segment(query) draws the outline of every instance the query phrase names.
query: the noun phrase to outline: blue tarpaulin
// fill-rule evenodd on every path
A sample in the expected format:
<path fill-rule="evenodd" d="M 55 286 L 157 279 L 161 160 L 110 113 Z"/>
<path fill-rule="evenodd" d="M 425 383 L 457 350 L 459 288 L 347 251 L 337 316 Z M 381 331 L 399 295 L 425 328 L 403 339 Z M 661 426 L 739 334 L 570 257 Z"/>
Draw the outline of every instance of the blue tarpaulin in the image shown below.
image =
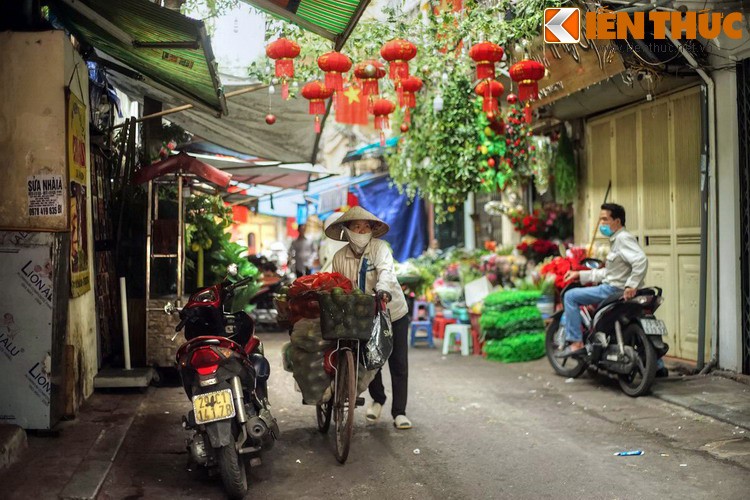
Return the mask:
<path fill-rule="evenodd" d="M 417 197 L 410 205 L 407 195 L 399 193 L 396 187 L 390 186 L 391 177 L 383 177 L 362 185 L 353 186 L 351 190 L 358 198 L 361 206 L 377 216 L 390 225 L 390 232 L 383 238 L 392 246 L 394 258 L 402 263 L 406 259 L 420 256 L 427 247 L 427 217 L 423 200 Z"/>

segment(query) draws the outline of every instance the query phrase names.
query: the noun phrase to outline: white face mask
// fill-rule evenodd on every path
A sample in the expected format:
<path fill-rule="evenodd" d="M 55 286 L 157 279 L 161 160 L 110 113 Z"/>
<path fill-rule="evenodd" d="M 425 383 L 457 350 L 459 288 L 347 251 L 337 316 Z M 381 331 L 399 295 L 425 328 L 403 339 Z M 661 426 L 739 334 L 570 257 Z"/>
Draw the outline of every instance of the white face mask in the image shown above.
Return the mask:
<path fill-rule="evenodd" d="M 370 242 L 372 238 L 372 233 L 361 234 L 350 231 L 348 228 L 344 228 L 345 233 L 348 241 L 353 250 L 361 254 L 365 249 Z"/>

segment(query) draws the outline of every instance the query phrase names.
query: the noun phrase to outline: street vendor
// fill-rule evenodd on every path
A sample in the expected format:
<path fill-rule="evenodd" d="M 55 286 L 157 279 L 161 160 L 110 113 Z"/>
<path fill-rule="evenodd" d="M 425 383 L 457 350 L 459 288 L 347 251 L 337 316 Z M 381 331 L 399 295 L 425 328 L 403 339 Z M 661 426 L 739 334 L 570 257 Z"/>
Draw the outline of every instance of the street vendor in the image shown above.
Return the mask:
<path fill-rule="evenodd" d="M 408 310 L 405 297 L 396 277 L 393 256 L 387 243 L 379 239 L 389 231 L 389 226 L 374 215 L 356 205 L 327 228 L 325 234 L 331 239 L 348 242 L 348 245 L 339 250 L 333 257 L 333 271 L 343 274 L 365 293 L 375 292 L 379 299 L 385 300 L 392 321 L 393 349 L 388 363 L 392 381 L 393 400 L 391 406 L 391 412 L 396 429 L 410 429 L 413 425 L 406 415 L 408 380 L 408 329 L 409 323 Z M 367 410 L 367 418 L 371 421 L 378 421 L 386 397 L 380 369 L 369 386 L 369 391 L 373 401 Z"/>

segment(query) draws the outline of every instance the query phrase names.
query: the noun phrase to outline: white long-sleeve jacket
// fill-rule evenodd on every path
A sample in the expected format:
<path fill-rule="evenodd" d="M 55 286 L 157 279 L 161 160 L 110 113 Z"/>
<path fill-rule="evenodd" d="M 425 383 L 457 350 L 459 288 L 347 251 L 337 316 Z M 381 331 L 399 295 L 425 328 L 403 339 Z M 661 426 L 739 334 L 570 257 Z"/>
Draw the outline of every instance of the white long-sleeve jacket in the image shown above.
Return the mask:
<path fill-rule="evenodd" d="M 358 288 L 362 288 L 360 279 L 365 258 L 367 262 L 364 272 L 365 280 L 364 293 L 373 294 L 373 290 L 390 292 L 392 299 L 388 305 L 391 318 L 394 322 L 405 316 L 408 312 L 408 307 L 402 290 L 395 273 L 393 256 L 389 247 L 384 241 L 372 238 L 361 257 L 357 256 L 348 244 L 333 256 L 333 271 L 343 274 Z"/>
<path fill-rule="evenodd" d="M 638 288 L 642 286 L 648 267 L 648 258 L 634 236 L 623 228 L 619 230 L 610 237 L 611 247 L 606 259 L 606 266 L 600 269 L 580 272 L 580 280 L 582 284 L 592 283 L 604 283 L 621 289 L 628 288 Z"/>

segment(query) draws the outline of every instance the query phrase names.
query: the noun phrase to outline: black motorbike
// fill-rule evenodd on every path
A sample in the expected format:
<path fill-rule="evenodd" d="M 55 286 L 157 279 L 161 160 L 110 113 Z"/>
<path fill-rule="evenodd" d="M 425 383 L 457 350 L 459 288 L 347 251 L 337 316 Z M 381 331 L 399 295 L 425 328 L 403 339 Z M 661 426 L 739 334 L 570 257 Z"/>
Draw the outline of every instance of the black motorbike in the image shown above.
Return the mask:
<path fill-rule="evenodd" d="M 611 295 L 597 305 L 584 306 L 578 311 L 557 311 L 546 331 L 546 351 L 547 357 L 554 370 L 561 376 L 576 378 L 589 368 L 617 379 L 623 392 L 632 397 L 641 396 L 649 391 L 654 381 L 657 369 L 657 360 L 665 355 L 670 347 L 662 339 L 668 333 L 664 322 L 655 318 L 654 313 L 663 302 L 662 289 L 657 287 L 638 289 L 635 298 L 624 300 L 621 292 Z M 565 330 L 561 320 L 564 312 L 568 314 L 580 314 L 582 319 L 583 339 L 585 346 L 585 354 L 561 358 L 554 356 L 567 346 Z M 593 270 L 602 266 L 601 262 L 593 259 L 587 259 L 582 263 Z M 563 297 L 568 290 L 582 286 L 576 282 L 563 289 Z"/>
<path fill-rule="evenodd" d="M 246 301 L 238 300 L 242 288 L 255 278 L 233 278 L 231 269 L 227 281 L 196 292 L 179 312 L 180 321 L 176 328 L 178 332 L 184 327 L 186 342 L 178 350 L 176 359 L 185 392 L 192 403 L 192 408 L 183 419 L 183 428 L 194 433 L 187 443 L 190 460 L 196 465 L 207 468 L 210 473 L 219 473 L 229 498 L 243 498 L 248 490 L 247 466 L 260 465 L 260 452 L 272 447 L 279 434 L 277 422 L 271 413 L 267 390 L 270 366 L 264 355 L 262 342 L 254 335 L 254 322 L 242 309 Z M 171 304 L 167 304 L 165 311 L 170 315 L 178 310 Z M 241 309 L 235 312 L 234 303 Z"/>
<path fill-rule="evenodd" d="M 295 279 L 289 274 L 279 274 L 277 265 L 263 256 L 254 256 L 248 259 L 261 271 L 263 282 L 261 287 L 250 300 L 249 303 L 253 308 L 250 314 L 255 323 L 256 327 L 259 331 L 268 330 L 275 331 L 280 328 L 278 311 L 274 302 L 274 298 L 279 294 L 283 294 Z"/>

